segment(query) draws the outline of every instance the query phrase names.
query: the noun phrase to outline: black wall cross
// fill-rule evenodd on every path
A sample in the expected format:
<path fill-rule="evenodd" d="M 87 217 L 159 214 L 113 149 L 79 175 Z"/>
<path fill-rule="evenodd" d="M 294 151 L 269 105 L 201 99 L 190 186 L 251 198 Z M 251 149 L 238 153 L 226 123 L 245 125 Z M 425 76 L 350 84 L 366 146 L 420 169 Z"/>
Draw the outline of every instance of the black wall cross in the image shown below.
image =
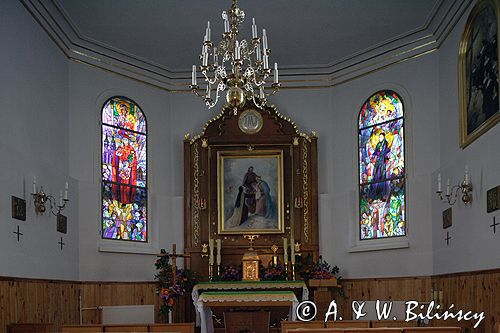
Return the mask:
<path fill-rule="evenodd" d="M 62 236 L 60 239 L 60 242 L 57 243 L 60 244 L 60 249 L 62 250 L 64 245 L 66 244 L 63 242 Z"/>
<path fill-rule="evenodd" d="M 494 215 L 493 220 L 493 224 L 489 226 L 493 228 L 493 233 L 496 234 L 496 226 L 500 224 L 500 223 L 496 222 L 496 218 Z"/>
<path fill-rule="evenodd" d="M 18 225 L 17 227 L 17 231 L 13 232 L 13 233 L 17 235 L 17 240 L 19 243 L 20 239 L 20 236 L 24 235 L 22 234 L 24 233 L 20 233 L 20 229 Z"/>

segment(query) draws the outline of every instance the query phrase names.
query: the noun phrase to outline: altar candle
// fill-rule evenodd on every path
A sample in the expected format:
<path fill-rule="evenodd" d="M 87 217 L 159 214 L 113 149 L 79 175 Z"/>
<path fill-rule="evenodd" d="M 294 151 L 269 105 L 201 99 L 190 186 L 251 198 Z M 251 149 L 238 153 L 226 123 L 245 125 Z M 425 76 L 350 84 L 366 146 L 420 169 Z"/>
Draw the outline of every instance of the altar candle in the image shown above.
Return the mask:
<path fill-rule="evenodd" d="M 216 261 L 217 266 L 219 266 L 221 263 L 221 239 L 216 239 L 217 254 Z"/>
<path fill-rule="evenodd" d="M 287 264 L 288 260 L 288 251 L 287 253 L 288 247 L 287 242 L 287 238 L 283 238 L 283 242 L 284 258 L 284 263 Z"/>
<path fill-rule="evenodd" d="M 295 251 L 294 240 L 292 237 L 290 243 L 291 257 L 291 261 L 292 265 L 295 264 Z"/>
<path fill-rule="evenodd" d="M 214 262 L 214 239 L 210 238 L 209 241 L 209 265 L 212 266 Z"/>
<path fill-rule="evenodd" d="M 440 172 L 439 174 L 438 172 L 437 182 L 438 180 L 438 185 L 437 190 L 438 192 L 442 192 L 441 176 Z"/>

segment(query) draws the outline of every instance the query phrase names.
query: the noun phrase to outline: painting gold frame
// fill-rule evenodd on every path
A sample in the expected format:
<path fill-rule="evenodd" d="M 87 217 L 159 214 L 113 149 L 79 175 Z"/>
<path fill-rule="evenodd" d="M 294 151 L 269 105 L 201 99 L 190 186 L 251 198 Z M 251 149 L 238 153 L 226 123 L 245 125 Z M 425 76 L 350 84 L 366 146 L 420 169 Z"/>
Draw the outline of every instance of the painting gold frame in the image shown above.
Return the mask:
<path fill-rule="evenodd" d="M 217 154 L 217 180 L 218 234 L 235 234 L 239 235 L 248 234 L 280 234 L 284 233 L 284 184 L 283 161 L 283 150 L 234 150 L 232 151 L 219 151 Z M 225 222 L 229 218 L 226 214 L 225 196 L 228 192 L 228 188 L 232 186 L 234 192 L 235 186 L 240 186 L 245 170 L 238 170 L 241 180 L 238 184 L 226 184 L 225 165 L 230 159 L 241 160 L 247 160 L 252 161 L 251 165 L 259 165 L 259 160 L 270 159 L 276 159 L 276 170 L 267 170 L 268 173 L 275 173 L 276 178 L 272 183 L 277 185 L 274 191 L 275 196 L 274 200 L 276 210 L 273 215 L 273 220 L 276 219 L 276 226 L 272 228 L 231 228 L 227 227 Z M 262 170 L 257 169 L 255 173 L 260 174 Z"/>
<path fill-rule="evenodd" d="M 490 7 L 495 11 L 497 27 L 496 31 L 497 35 L 497 52 L 496 50 L 497 62 L 499 55 L 500 27 L 499 23 L 500 13 L 500 6 L 497 0 L 479 0 L 471 12 L 462 35 L 459 50 L 458 74 L 459 78 L 459 110 L 460 132 L 460 146 L 462 149 L 470 144 L 495 125 L 500 119 L 500 105 L 497 106 L 497 111 L 479 125 L 473 131 L 469 131 L 468 114 L 469 97 L 467 93 L 468 89 L 468 80 L 472 72 L 472 68 L 468 68 L 467 59 L 467 52 L 470 47 L 470 37 L 476 24 L 476 19 L 486 8 Z M 497 65 L 497 77 L 499 77 Z"/>

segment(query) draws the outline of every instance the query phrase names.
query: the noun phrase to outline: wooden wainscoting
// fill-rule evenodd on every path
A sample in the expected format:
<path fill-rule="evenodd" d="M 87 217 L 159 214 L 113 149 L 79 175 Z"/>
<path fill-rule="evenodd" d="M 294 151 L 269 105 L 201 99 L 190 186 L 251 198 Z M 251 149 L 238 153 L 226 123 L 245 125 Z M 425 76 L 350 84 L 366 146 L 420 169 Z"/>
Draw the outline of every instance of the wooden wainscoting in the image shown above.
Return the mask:
<path fill-rule="evenodd" d="M 80 282 L 28 279 L 0 277 L 0 332 L 5 332 L 8 324 L 15 323 L 41 323 L 54 324 L 57 329 L 62 325 L 79 325 L 79 296 L 82 300 L 82 307 L 94 307 L 106 305 L 129 305 L 154 304 L 157 311 L 159 304 L 159 298 L 156 292 L 155 282 Z M 494 332 L 494 324 L 500 321 L 500 269 L 485 271 L 481 271 L 425 277 L 382 278 L 364 279 L 344 279 L 342 283 L 347 296 L 346 300 L 337 296 L 340 315 L 345 319 L 352 319 L 351 304 L 352 300 L 390 300 L 399 301 L 404 300 L 431 301 L 431 289 L 443 290 L 445 309 L 451 304 L 455 304 L 455 309 L 470 310 L 476 312 L 484 311 L 486 318 L 478 329 L 473 330 L 472 333 L 487 333 Z M 82 317 L 84 324 L 98 324 L 100 320 L 99 312 L 94 310 L 85 310 Z M 174 321 L 186 323 L 185 312 L 179 310 L 174 312 Z M 190 295 L 185 296 L 186 307 L 191 307 Z M 470 323 L 462 321 L 459 325 L 465 328 L 470 327 Z M 178 306 L 183 309 L 184 305 L 182 301 Z"/>

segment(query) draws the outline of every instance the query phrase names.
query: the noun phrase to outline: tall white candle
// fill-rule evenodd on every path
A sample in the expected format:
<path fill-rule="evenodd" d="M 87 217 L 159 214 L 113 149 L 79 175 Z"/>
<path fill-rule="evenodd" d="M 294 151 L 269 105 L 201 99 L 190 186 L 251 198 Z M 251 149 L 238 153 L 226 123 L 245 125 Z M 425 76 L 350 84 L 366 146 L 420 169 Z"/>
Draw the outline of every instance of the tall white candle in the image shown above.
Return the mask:
<path fill-rule="evenodd" d="M 288 245 L 287 243 L 288 241 L 286 237 L 284 238 L 283 239 L 283 243 L 284 259 L 284 260 L 285 265 L 288 261 Z"/>
<path fill-rule="evenodd" d="M 203 53 L 203 66 L 207 66 L 208 64 L 208 47 L 206 46 L 204 46 Z"/>
<path fill-rule="evenodd" d="M 33 176 L 33 193 L 32 191 L 33 195 L 35 193 L 37 193 L 36 188 L 36 176 Z"/>
<path fill-rule="evenodd" d="M 446 194 L 448 197 L 451 193 L 450 183 L 450 179 L 448 177 L 447 182 L 446 190 Z"/>
<path fill-rule="evenodd" d="M 209 265 L 212 266 L 214 262 L 214 239 L 210 238 L 209 241 Z"/>
<path fill-rule="evenodd" d="M 291 263 L 294 264 L 295 264 L 295 253 L 294 240 L 292 237 L 290 242 L 291 256 Z"/>
<path fill-rule="evenodd" d="M 197 85 L 196 68 L 196 65 L 193 65 L 192 68 L 192 85 L 195 86 Z"/>
<path fill-rule="evenodd" d="M 257 38 L 257 27 L 255 22 L 255 18 L 252 18 L 252 38 Z"/>
<path fill-rule="evenodd" d="M 441 176 L 441 175 L 442 174 L 438 173 L 437 182 L 438 182 L 437 189 L 438 192 L 442 192 Z"/>
<path fill-rule="evenodd" d="M 277 63 L 274 63 L 274 83 L 277 84 L 278 82 L 278 67 Z"/>
<path fill-rule="evenodd" d="M 64 200 L 68 200 L 68 192 L 69 186 L 67 181 L 65 184 L 64 199 Z"/>
<path fill-rule="evenodd" d="M 216 260 L 216 264 L 219 266 L 221 263 L 221 239 L 216 239 L 217 255 Z"/>
<path fill-rule="evenodd" d="M 266 54 L 264 54 L 263 60 L 264 69 L 269 69 L 268 59 L 268 55 Z"/>
<path fill-rule="evenodd" d="M 262 55 L 260 47 L 260 43 L 258 46 L 257 44 L 256 51 L 256 60 L 260 62 L 261 60 L 262 62 Z"/>
<path fill-rule="evenodd" d="M 227 18 L 227 16 L 224 20 L 224 32 L 227 33 L 229 32 L 229 22 Z"/>

